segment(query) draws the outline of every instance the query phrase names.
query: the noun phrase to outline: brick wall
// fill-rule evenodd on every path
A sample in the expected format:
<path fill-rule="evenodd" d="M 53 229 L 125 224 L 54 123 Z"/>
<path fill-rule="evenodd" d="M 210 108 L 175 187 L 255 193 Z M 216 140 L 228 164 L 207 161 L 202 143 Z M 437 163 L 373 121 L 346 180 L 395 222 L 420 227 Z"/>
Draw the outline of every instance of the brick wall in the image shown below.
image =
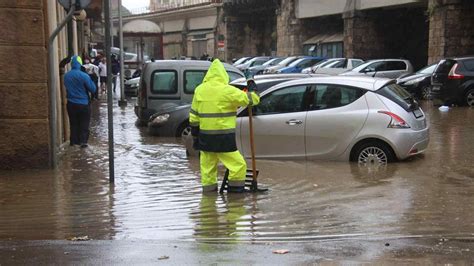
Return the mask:
<path fill-rule="evenodd" d="M 49 163 L 48 88 L 47 83 L 47 59 L 45 25 L 45 1 L 33 0 L 2 0 L 0 4 L 0 145 L 0 168 L 4 169 L 25 168 L 43 168 L 48 167 Z"/>

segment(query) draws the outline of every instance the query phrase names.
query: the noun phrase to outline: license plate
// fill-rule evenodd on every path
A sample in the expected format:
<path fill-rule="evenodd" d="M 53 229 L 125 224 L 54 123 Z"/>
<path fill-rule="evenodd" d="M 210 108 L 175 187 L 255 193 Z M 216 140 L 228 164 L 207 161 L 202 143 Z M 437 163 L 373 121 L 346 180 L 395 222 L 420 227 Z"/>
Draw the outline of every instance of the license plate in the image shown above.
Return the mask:
<path fill-rule="evenodd" d="M 413 111 L 415 117 L 418 118 L 422 117 L 423 115 L 423 114 L 420 109 L 417 109 Z"/>
<path fill-rule="evenodd" d="M 433 86 L 432 89 L 432 91 L 439 91 L 440 90 L 440 86 Z"/>

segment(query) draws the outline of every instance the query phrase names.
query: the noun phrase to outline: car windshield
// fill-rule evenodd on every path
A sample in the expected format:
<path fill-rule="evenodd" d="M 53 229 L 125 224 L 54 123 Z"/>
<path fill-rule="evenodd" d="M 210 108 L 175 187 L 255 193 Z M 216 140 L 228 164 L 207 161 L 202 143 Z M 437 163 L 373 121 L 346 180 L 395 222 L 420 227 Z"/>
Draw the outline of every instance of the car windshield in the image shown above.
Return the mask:
<path fill-rule="evenodd" d="M 239 59 L 233 64 L 238 65 L 236 64 L 241 64 L 248 60 L 250 58 L 248 57 L 244 57 Z"/>
<path fill-rule="evenodd" d="M 334 60 L 320 67 L 323 68 L 333 68 L 342 67 L 338 65 L 341 63 L 344 63 L 344 59 L 340 59 L 338 60 Z"/>
<path fill-rule="evenodd" d="M 277 64 L 283 60 L 283 58 L 275 58 L 273 59 L 272 59 L 264 63 L 263 66 L 268 66 L 272 65 Z"/>
<path fill-rule="evenodd" d="M 429 75 L 433 74 L 434 71 L 437 65 L 438 64 L 433 64 L 431 65 L 421 69 L 415 73 L 419 74 L 429 74 Z"/>
<path fill-rule="evenodd" d="M 308 58 L 301 58 L 299 59 L 298 59 L 290 64 L 289 63 L 289 67 L 293 67 L 296 66 L 302 62 L 306 60 L 308 60 Z"/>
<path fill-rule="evenodd" d="M 391 100 L 399 105 L 407 111 L 411 111 L 417 108 L 417 105 L 413 98 L 413 96 L 401 86 L 395 83 L 390 83 L 375 92 Z"/>
<path fill-rule="evenodd" d="M 297 57 L 291 57 L 287 58 L 280 62 L 278 65 L 286 66 L 292 62 L 298 59 Z"/>
<path fill-rule="evenodd" d="M 369 61 L 367 62 L 362 64 L 356 67 L 349 71 L 351 71 L 358 72 L 363 69 L 365 68 L 369 65 L 377 61 Z"/>

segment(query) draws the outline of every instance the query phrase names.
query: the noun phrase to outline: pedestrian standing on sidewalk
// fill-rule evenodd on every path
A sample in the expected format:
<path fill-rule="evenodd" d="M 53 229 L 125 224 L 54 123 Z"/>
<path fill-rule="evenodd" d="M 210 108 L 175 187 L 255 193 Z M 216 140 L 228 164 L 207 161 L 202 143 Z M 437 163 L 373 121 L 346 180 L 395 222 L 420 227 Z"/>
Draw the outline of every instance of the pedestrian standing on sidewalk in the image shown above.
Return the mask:
<path fill-rule="evenodd" d="M 112 71 L 113 79 L 113 92 L 116 93 L 116 84 L 117 86 L 118 75 L 120 71 L 120 62 L 117 60 L 116 55 L 112 55 L 111 60 Z"/>
<path fill-rule="evenodd" d="M 70 128 L 70 145 L 80 145 L 82 149 L 88 146 L 89 131 L 90 117 L 91 113 L 89 92 L 93 94 L 96 92 L 96 87 L 89 75 L 81 71 L 82 59 L 78 56 L 74 56 L 71 61 L 72 68 L 64 77 L 64 82 L 67 93 L 67 110 L 69 118 Z"/>
<path fill-rule="evenodd" d="M 96 86 L 96 91 L 93 95 L 94 100 L 95 99 L 98 99 L 98 90 L 99 84 L 98 86 L 99 78 L 99 67 L 95 65 L 90 62 L 90 59 L 86 58 L 85 57 L 83 67 L 84 67 L 87 73 L 92 80 Z"/>
<path fill-rule="evenodd" d="M 103 56 L 99 64 L 99 65 L 100 83 L 101 94 L 106 93 L 107 93 L 107 71 L 106 58 L 104 57 Z"/>

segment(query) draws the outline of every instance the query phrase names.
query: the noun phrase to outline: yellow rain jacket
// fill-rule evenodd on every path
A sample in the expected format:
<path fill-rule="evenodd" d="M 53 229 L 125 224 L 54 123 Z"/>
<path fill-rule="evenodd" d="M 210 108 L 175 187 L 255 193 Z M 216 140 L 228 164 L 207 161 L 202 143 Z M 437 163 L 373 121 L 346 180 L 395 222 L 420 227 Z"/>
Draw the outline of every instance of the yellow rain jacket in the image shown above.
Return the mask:
<path fill-rule="evenodd" d="M 193 135 L 198 137 L 198 141 L 196 148 L 202 151 L 213 152 L 232 152 L 237 150 L 235 137 L 236 119 L 236 112 L 238 107 L 258 104 L 260 100 L 259 96 L 254 92 L 245 92 L 233 86 L 229 85 L 229 77 L 222 63 L 217 59 L 213 61 L 204 78 L 203 83 L 198 86 L 195 91 L 190 112 L 190 123 Z"/>

